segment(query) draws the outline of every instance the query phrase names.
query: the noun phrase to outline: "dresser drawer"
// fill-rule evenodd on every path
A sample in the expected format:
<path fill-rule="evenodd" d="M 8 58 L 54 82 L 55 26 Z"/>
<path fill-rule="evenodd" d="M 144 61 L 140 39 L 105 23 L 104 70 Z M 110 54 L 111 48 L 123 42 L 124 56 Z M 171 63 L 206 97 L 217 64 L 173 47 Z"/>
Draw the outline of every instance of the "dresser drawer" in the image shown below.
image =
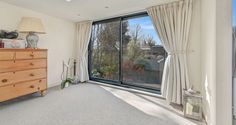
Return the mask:
<path fill-rule="evenodd" d="M 47 51 L 33 51 L 33 54 L 35 59 L 40 58 L 47 58 Z"/>
<path fill-rule="evenodd" d="M 35 69 L 31 70 L 19 71 L 15 72 L 14 81 L 14 83 L 18 83 L 19 82 L 33 80 L 38 79 L 45 78 L 48 76 L 46 75 L 47 73 L 46 69 Z"/>
<path fill-rule="evenodd" d="M 15 84 L 4 86 L 0 87 L 0 102 L 8 100 L 12 98 L 18 97 L 23 95 L 30 94 L 36 92 L 43 91 L 41 90 L 46 90 L 47 82 L 46 84 L 46 79 L 40 79 L 42 80 L 37 80 L 26 82 Z"/>
<path fill-rule="evenodd" d="M 46 68 L 47 66 L 47 60 L 45 59 L 35 59 L 33 60 L 16 60 L 14 65 L 14 69 L 17 71 L 18 70 L 24 70 L 31 69 L 42 68 Z"/>
<path fill-rule="evenodd" d="M 40 91 L 39 84 L 39 80 L 35 80 L 37 81 L 32 81 L 16 84 L 15 83 L 15 87 L 14 90 L 15 88 L 15 93 L 20 96 L 36 92 Z"/>
<path fill-rule="evenodd" d="M 11 84 L 14 82 L 14 73 L 13 72 L 9 72 L 7 73 L 1 73 L 0 76 L 0 86 L 3 86 Z"/>
<path fill-rule="evenodd" d="M 22 52 L 18 51 L 20 52 L 16 52 L 16 60 L 19 59 L 34 59 L 47 58 L 47 52 L 45 51 L 24 51 Z"/>
<path fill-rule="evenodd" d="M 34 56 L 32 51 L 21 51 L 23 52 L 20 51 L 18 52 L 16 52 L 16 58 L 15 56 L 16 61 L 18 59 L 33 59 Z"/>
<path fill-rule="evenodd" d="M 15 52 L 13 51 L 1 51 L 0 54 L 0 60 L 13 60 L 15 55 Z"/>
<path fill-rule="evenodd" d="M 42 68 L 46 68 L 47 66 L 47 60 L 45 59 L 34 59 L 32 60 L 16 60 L 15 62 L 13 61 L 0 61 L 0 73 L 4 72 L 15 71 L 24 70 L 31 69 Z"/>
<path fill-rule="evenodd" d="M 0 61 L 0 73 L 4 72 L 15 71 L 14 66 L 15 64 L 13 60 L 11 61 Z"/>
<path fill-rule="evenodd" d="M 9 86 L 0 87 L 0 102 L 8 100 L 12 98 L 14 98 L 18 96 L 15 90 L 15 89 L 14 85 L 7 85 Z"/>
<path fill-rule="evenodd" d="M 37 80 L 38 86 L 38 90 L 42 91 L 40 90 L 46 90 L 47 88 L 47 80 L 45 79 L 39 79 L 41 80 Z"/>

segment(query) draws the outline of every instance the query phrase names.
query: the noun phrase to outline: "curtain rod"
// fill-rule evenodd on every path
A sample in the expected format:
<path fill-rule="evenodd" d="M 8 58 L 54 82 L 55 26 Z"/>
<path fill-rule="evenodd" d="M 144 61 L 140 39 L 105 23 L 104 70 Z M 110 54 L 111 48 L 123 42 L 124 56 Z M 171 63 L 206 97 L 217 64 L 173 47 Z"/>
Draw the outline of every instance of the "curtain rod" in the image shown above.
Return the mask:
<path fill-rule="evenodd" d="M 188 0 L 169 0 L 169 1 L 158 4 L 148 7 L 149 8 L 157 6 L 166 5 L 171 4 L 182 1 L 190 1 Z M 193 1 L 195 0 L 191 0 Z"/>
<path fill-rule="evenodd" d="M 182 1 L 186 1 L 184 0 L 168 0 L 170 1 L 160 2 L 159 4 L 144 8 L 145 9 L 133 11 L 132 12 L 128 12 L 120 14 L 119 14 L 112 16 L 105 17 L 103 18 L 99 18 L 92 21 L 94 22 L 104 20 L 115 18 L 120 17 L 126 16 L 139 13 L 146 12 L 148 11 L 146 9 L 151 7 L 165 4 L 169 4 L 175 2 Z"/>
<path fill-rule="evenodd" d="M 131 12 L 124 13 L 115 15 L 114 16 L 110 16 L 103 18 L 101 18 L 93 20 L 94 22 L 104 20 L 115 18 L 120 17 L 126 16 L 138 13 L 146 12 L 146 9 L 142 9 L 144 10 L 139 10 Z"/>

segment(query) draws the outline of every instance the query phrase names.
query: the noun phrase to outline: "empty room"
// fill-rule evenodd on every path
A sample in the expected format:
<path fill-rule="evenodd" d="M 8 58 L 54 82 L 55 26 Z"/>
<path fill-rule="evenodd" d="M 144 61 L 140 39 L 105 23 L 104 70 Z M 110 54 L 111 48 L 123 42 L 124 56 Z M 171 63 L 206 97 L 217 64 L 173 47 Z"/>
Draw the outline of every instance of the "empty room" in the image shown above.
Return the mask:
<path fill-rule="evenodd" d="M 0 125 L 236 125 L 236 43 L 236 0 L 230 0 L 0 0 Z"/>

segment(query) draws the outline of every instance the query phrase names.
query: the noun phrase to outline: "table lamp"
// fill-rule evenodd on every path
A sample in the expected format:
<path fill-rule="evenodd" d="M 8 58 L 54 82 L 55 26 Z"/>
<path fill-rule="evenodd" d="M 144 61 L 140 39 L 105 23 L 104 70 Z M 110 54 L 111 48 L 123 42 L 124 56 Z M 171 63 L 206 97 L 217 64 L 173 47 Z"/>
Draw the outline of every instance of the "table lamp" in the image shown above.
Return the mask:
<path fill-rule="evenodd" d="M 46 33 L 43 25 L 41 20 L 39 18 L 31 17 L 22 17 L 18 30 L 20 31 L 18 32 L 24 33 L 28 33 L 28 35 L 26 37 L 27 44 L 27 48 L 37 48 L 37 45 L 39 38 L 37 34 L 44 34 Z"/>

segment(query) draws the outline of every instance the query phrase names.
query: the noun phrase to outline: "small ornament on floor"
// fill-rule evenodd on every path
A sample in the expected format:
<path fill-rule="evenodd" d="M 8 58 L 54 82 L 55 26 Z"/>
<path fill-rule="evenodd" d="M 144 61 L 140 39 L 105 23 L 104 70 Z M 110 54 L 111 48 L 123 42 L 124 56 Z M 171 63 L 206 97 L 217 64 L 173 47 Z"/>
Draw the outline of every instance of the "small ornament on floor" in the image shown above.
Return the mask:
<path fill-rule="evenodd" d="M 191 88 L 187 90 L 184 90 L 184 96 L 183 94 L 184 100 L 184 116 L 188 118 L 194 119 L 200 121 L 202 121 L 202 97 L 200 93 L 200 92 L 195 91 Z"/>

